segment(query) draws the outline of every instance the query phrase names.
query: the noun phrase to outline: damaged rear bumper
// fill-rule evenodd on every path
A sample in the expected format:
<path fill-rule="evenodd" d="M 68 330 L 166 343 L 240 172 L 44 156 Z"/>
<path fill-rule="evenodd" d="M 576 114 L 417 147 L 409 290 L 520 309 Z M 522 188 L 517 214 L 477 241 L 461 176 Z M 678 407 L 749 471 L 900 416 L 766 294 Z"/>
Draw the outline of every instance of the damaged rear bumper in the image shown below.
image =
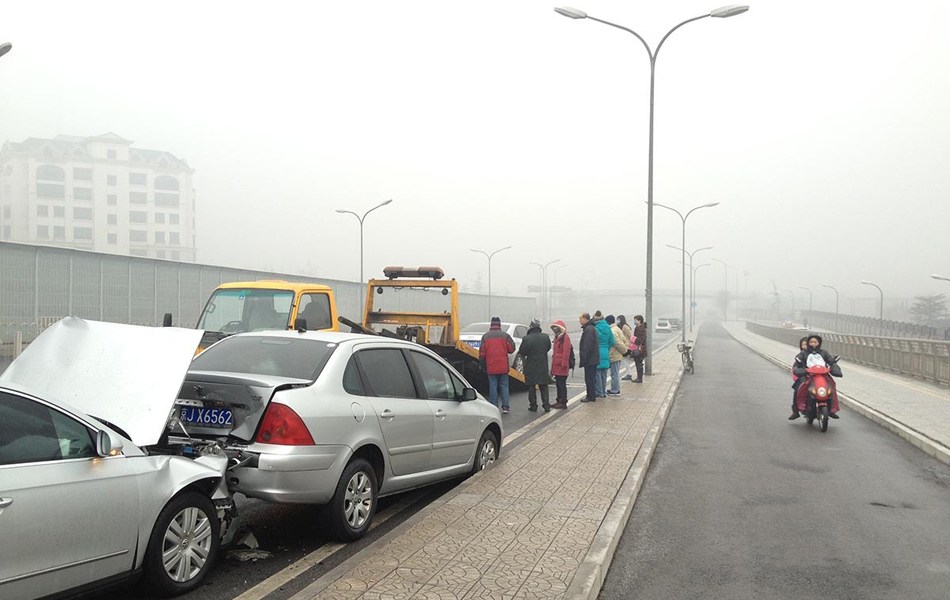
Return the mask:
<path fill-rule="evenodd" d="M 230 461 L 226 482 L 231 493 L 241 493 L 246 496 L 279 503 L 322 504 L 329 502 L 334 492 L 343 469 L 352 453 L 348 446 L 338 445 L 306 446 L 285 446 L 262 444 L 255 444 L 245 447 L 227 449 Z"/>

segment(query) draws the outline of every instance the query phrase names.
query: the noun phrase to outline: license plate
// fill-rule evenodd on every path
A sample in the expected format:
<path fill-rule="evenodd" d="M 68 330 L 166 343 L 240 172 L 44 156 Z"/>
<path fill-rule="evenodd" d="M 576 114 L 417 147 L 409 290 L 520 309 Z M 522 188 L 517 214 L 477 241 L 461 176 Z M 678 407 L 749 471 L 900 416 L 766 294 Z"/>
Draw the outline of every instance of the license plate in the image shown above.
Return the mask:
<path fill-rule="evenodd" d="M 471 346 L 476 349 L 480 348 L 481 341 L 479 340 L 477 341 L 466 341 L 465 343 Z"/>
<path fill-rule="evenodd" d="M 179 420 L 184 423 L 217 428 L 232 428 L 233 424 L 233 416 L 231 409 L 204 408 L 195 407 L 180 407 Z"/>

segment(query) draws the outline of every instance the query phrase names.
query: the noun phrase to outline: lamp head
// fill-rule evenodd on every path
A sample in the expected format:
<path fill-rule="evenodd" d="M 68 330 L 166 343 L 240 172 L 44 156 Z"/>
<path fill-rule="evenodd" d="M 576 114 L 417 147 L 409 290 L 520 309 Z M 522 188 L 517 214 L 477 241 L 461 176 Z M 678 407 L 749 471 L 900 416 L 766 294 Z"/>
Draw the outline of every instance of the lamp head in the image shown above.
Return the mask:
<path fill-rule="evenodd" d="M 714 207 L 719 205 L 721 203 L 717 202 L 711 202 L 713 203 L 708 203 L 702 206 L 703 207 Z"/>
<path fill-rule="evenodd" d="M 869 282 L 862 279 L 861 283 L 867 285 L 874 285 Z"/>
<path fill-rule="evenodd" d="M 0 56 L 2 56 L 9 52 L 12 48 L 12 43 L 8 42 L 2 42 L 4 43 L 0 43 Z"/>
<path fill-rule="evenodd" d="M 554 9 L 557 13 L 570 18 L 575 19 L 582 19 L 587 18 L 587 14 L 584 12 L 574 8 L 568 7 L 555 7 Z"/>
<path fill-rule="evenodd" d="M 748 11 L 750 6 L 746 5 L 728 5 L 713 10 L 709 13 L 711 17 L 720 18 L 726 18 L 738 15 Z"/>
<path fill-rule="evenodd" d="M 389 204 L 394 200 L 390 199 L 381 203 L 379 206 L 384 206 Z"/>

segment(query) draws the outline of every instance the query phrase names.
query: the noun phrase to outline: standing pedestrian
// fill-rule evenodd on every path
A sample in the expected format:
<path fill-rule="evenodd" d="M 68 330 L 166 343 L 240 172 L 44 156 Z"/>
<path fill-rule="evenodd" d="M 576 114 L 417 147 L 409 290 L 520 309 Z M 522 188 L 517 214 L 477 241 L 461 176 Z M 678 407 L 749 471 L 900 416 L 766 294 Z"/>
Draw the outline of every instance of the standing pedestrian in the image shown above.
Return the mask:
<path fill-rule="evenodd" d="M 633 330 L 623 314 L 617 317 L 617 323 L 623 333 L 625 346 L 627 349 L 624 354 L 624 356 L 626 358 L 627 374 L 620 379 L 631 381 L 635 378 L 631 375 L 635 371 L 635 366 L 632 355 L 629 349 L 633 338 Z"/>
<path fill-rule="evenodd" d="M 634 317 L 635 326 L 634 329 L 634 340 L 630 343 L 634 346 L 633 355 L 637 373 L 637 377 L 633 383 L 643 383 L 643 364 L 648 348 L 646 347 L 647 331 L 648 326 L 645 322 L 643 316 L 638 315 Z"/>
<path fill-rule="evenodd" d="M 597 310 L 594 315 L 593 320 L 597 329 L 600 361 L 598 365 L 597 376 L 597 396 L 600 398 L 606 398 L 607 386 L 607 375 L 610 368 L 610 349 L 613 345 L 613 334 L 601 311 Z"/>
<path fill-rule="evenodd" d="M 596 326 L 589 313 L 580 314 L 579 321 L 583 331 L 580 342 L 580 366 L 584 367 L 586 389 L 587 395 L 580 402 L 595 402 L 597 397 L 596 390 L 597 368 L 600 361 L 598 334 Z"/>
<path fill-rule="evenodd" d="M 625 343 L 623 333 L 616 321 L 613 315 L 608 315 L 605 320 L 609 324 L 612 335 L 611 338 L 614 342 L 609 351 L 610 389 L 607 393 L 610 395 L 618 395 L 621 393 L 620 386 L 620 366 L 624 356 L 628 351 L 629 339 Z"/>
<path fill-rule="evenodd" d="M 574 368 L 575 358 L 571 340 L 567 334 L 565 322 L 557 320 L 550 326 L 555 336 L 553 344 L 553 351 L 551 367 L 551 373 L 555 380 L 556 386 L 556 401 L 552 408 L 557 409 L 567 409 L 567 380 L 570 369 Z"/>
<path fill-rule="evenodd" d="M 542 405 L 545 412 L 549 412 L 551 408 L 549 401 L 549 392 L 548 387 L 551 382 L 548 367 L 547 356 L 552 346 L 549 336 L 542 331 L 539 319 L 533 319 L 529 325 L 528 332 L 522 340 L 518 353 L 523 357 L 523 370 L 525 378 L 525 383 L 528 387 L 529 411 L 534 412 L 538 410 L 536 388 L 540 393 Z"/>
<path fill-rule="evenodd" d="M 482 368 L 488 376 L 490 402 L 496 406 L 500 405 L 502 414 L 508 414 L 510 410 L 509 404 L 508 355 L 515 351 L 514 341 L 507 332 L 501 330 L 501 321 L 499 317 L 492 317 L 489 331 L 483 334 L 479 350 L 479 360 Z"/>

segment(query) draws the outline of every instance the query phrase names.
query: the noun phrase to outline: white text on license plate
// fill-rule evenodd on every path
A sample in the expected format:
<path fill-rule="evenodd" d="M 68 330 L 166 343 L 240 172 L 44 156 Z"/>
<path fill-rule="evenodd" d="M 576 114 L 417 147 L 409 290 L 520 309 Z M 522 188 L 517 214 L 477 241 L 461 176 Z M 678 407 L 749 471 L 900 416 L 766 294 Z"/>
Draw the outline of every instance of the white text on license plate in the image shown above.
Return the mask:
<path fill-rule="evenodd" d="M 213 427 L 230 428 L 233 424 L 233 420 L 232 411 L 228 409 L 217 409 L 193 407 L 181 407 L 179 417 L 182 422 Z"/>

